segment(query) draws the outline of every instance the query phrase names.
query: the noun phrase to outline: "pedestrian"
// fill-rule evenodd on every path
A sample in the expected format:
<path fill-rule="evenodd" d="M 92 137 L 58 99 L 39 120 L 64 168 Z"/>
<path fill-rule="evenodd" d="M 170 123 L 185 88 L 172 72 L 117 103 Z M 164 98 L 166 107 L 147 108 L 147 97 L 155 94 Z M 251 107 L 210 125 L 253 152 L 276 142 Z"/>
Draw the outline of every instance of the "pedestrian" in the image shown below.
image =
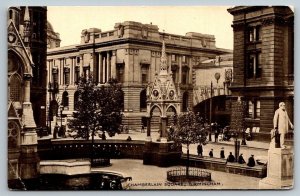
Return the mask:
<path fill-rule="evenodd" d="M 141 133 L 144 133 L 144 125 L 142 125 L 141 129 Z"/>
<path fill-rule="evenodd" d="M 129 135 L 128 138 L 125 140 L 129 141 L 132 141 L 132 139 Z"/>
<path fill-rule="evenodd" d="M 254 155 L 251 155 L 248 160 L 247 166 L 248 165 L 250 167 L 254 167 L 255 165 Z"/>
<path fill-rule="evenodd" d="M 235 160 L 235 158 L 233 154 L 232 153 L 231 151 L 227 158 L 227 162 L 234 162 Z"/>
<path fill-rule="evenodd" d="M 243 156 L 242 152 L 238 158 L 238 162 L 239 164 L 243 164 L 246 163 L 243 157 Z"/>
<path fill-rule="evenodd" d="M 101 138 L 102 136 L 102 140 L 106 140 L 106 138 L 105 131 L 103 131 Z"/>
<path fill-rule="evenodd" d="M 59 127 L 57 123 L 56 122 L 53 133 L 53 138 L 56 139 L 57 139 L 57 136 Z"/>
<path fill-rule="evenodd" d="M 273 120 L 274 129 L 277 130 L 280 135 L 280 146 L 285 149 L 284 142 L 285 135 L 288 131 L 290 125 L 291 129 L 295 128 L 294 127 L 290 120 L 285 107 L 285 103 L 284 102 L 280 102 L 279 105 L 279 107 L 275 112 Z"/>
<path fill-rule="evenodd" d="M 213 155 L 213 149 L 211 149 L 210 153 L 209 151 L 209 155 L 212 159 Z"/>
<path fill-rule="evenodd" d="M 218 126 L 217 122 L 214 123 L 215 135 L 215 142 L 218 142 L 218 137 L 220 132 L 219 131 L 219 124 Z"/>
<path fill-rule="evenodd" d="M 202 152 L 203 154 L 203 149 L 202 144 L 199 143 L 197 147 L 197 150 L 198 156 L 202 156 L 201 157 L 203 156 Z"/>
<path fill-rule="evenodd" d="M 224 159 L 225 157 L 224 147 L 222 147 L 220 151 L 220 158 Z"/>

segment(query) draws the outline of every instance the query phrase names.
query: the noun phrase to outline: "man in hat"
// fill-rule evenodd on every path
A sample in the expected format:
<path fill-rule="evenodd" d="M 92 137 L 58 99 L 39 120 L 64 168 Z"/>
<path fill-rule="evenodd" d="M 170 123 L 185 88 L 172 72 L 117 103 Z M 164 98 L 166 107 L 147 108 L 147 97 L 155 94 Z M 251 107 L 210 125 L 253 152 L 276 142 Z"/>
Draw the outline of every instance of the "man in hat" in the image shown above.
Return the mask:
<path fill-rule="evenodd" d="M 201 143 L 199 143 L 198 147 L 197 145 L 197 150 L 198 156 L 202 156 L 200 157 L 204 156 L 202 155 L 203 151 L 203 148 Z"/>
<path fill-rule="evenodd" d="M 293 125 L 290 120 L 285 107 L 285 103 L 284 102 L 280 102 L 279 105 L 279 107 L 275 112 L 273 120 L 274 129 L 278 131 L 280 135 L 280 145 L 282 148 L 286 147 L 282 144 L 284 144 L 285 135 L 288 131 L 290 125 L 291 129 L 295 128 L 293 126 Z"/>
<path fill-rule="evenodd" d="M 209 151 L 209 155 L 212 159 L 213 155 L 213 149 L 211 149 L 210 153 Z"/>
<path fill-rule="evenodd" d="M 222 147 L 220 151 L 220 158 L 224 159 L 225 157 L 224 147 Z"/>
<path fill-rule="evenodd" d="M 234 162 L 235 160 L 235 158 L 233 154 L 232 153 L 231 151 L 227 159 L 227 162 Z"/>
<path fill-rule="evenodd" d="M 245 162 L 244 157 L 243 159 L 243 155 L 242 152 L 238 158 L 238 163 L 240 164 L 244 164 Z"/>
<path fill-rule="evenodd" d="M 253 154 L 249 157 L 247 165 L 250 167 L 254 167 L 255 165 L 254 155 Z"/>

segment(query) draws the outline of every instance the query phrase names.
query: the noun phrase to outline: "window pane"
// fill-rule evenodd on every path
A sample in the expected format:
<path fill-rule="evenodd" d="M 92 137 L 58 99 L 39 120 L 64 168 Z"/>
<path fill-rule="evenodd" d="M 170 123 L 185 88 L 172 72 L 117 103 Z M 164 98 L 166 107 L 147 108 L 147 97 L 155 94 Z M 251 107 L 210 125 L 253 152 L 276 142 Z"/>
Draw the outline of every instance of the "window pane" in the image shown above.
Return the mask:
<path fill-rule="evenodd" d="M 253 112 L 253 105 L 252 101 L 248 101 L 248 113 L 247 117 L 252 118 Z"/>
<path fill-rule="evenodd" d="M 260 101 L 257 101 L 256 104 L 256 118 L 260 118 Z"/>

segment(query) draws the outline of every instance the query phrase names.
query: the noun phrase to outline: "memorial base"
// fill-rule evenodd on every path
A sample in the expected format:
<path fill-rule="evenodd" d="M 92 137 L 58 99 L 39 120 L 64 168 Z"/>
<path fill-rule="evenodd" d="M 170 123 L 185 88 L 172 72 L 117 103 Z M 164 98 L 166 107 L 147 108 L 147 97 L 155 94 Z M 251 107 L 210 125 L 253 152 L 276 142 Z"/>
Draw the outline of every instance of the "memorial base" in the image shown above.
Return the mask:
<path fill-rule="evenodd" d="M 294 155 L 293 148 L 284 148 L 286 149 L 279 148 L 275 148 L 272 146 L 270 146 L 268 153 L 267 177 L 263 179 L 259 182 L 259 188 L 262 189 L 289 189 L 293 188 L 294 182 L 293 178 L 294 164 Z"/>
<path fill-rule="evenodd" d="M 177 165 L 180 163 L 181 153 L 181 149 L 175 149 L 171 147 L 174 143 L 172 142 L 146 142 L 145 145 L 145 150 L 143 153 L 143 164 L 146 165 L 155 165 L 161 167 L 167 167 Z"/>

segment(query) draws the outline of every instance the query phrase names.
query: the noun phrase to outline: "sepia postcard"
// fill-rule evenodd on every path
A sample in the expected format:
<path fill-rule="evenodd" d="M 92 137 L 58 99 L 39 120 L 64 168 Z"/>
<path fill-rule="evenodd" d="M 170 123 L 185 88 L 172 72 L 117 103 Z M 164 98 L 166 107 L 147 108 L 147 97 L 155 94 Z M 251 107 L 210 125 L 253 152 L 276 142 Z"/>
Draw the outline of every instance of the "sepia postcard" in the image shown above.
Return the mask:
<path fill-rule="evenodd" d="M 237 189 L 241 190 L 290 189 L 294 188 L 294 144 L 293 140 L 294 118 L 294 8 L 288 6 L 41 6 L 14 6 L 7 9 L 8 75 L 8 140 L 7 181 L 9 190 L 195 190 Z"/>

